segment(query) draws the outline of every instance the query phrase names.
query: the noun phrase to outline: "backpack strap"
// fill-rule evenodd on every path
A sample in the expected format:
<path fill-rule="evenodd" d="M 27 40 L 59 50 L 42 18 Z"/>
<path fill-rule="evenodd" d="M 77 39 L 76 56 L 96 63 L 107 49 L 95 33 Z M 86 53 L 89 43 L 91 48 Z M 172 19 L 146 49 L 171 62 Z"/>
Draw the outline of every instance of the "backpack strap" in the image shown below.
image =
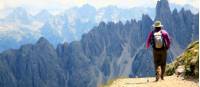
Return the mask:
<path fill-rule="evenodd" d="M 155 31 L 154 30 L 151 32 L 152 36 L 151 34 L 151 39 L 150 43 L 153 48 L 155 48 L 154 35 Z"/>
<path fill-rule="evenodd" d="M 163 48 L 164 48 L 168 47 L 166 45 L 165 38 L 163 34 L 163 30 L 162 29 L 160 30 L 162 37 L 164 43 L 163 44 Z"/>

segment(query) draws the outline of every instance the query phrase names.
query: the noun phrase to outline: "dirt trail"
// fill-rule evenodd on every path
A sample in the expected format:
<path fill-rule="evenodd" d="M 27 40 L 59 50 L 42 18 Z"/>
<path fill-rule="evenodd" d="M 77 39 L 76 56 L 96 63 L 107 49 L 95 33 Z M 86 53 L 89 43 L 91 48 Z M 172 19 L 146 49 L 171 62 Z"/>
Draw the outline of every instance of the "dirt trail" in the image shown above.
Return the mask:
<path fill-rule="evenodd" d="M 169 76 L 165 77 L 165 80 L 160 80 L 157 82 L 153 81 L 156 79 L 154 77 L 144 78 L 124 78 L 118 79 L 114 81 L 109 85 L 105 86 L 106 87 L 198 87 L 199 83 L 198 80 L 183 80 L 180 78 L 175 77 L 177 76 Z"/>

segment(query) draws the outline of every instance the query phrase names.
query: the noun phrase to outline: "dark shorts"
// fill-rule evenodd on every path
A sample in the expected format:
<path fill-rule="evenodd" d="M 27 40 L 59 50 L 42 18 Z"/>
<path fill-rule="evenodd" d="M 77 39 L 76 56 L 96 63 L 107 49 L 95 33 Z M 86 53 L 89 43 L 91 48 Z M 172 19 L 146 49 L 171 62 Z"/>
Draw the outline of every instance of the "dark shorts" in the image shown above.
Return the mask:
<path fill-rule="evenodd" d="M 159 65 L 166 64 L 167 50 L 166 49 L 158 50 L 153 49 L 153 51 L 154 63 Z"/>

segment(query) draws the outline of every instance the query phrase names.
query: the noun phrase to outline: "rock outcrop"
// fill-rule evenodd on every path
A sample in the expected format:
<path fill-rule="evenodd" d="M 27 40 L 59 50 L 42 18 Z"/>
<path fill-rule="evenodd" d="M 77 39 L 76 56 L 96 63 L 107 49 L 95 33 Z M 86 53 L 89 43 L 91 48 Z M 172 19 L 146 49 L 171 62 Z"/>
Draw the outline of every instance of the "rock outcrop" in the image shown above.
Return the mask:
<path fill-rule="evenodd" d="M 191 43 L 187 48 L 184 53 L 183 53 L 174 60 L 176 61 L 171 62 L 173 63 L 168 64 L 166 70 L 166 74 L 168 75 L 177 74 L 175 75 L 179 76 L 179 74 L 183 74 L 184 75 L 182 76 L 187 78 L 188 76 L 196 78 L 199 78 L 199 41 L 194 41 L 196 42 Z"/>

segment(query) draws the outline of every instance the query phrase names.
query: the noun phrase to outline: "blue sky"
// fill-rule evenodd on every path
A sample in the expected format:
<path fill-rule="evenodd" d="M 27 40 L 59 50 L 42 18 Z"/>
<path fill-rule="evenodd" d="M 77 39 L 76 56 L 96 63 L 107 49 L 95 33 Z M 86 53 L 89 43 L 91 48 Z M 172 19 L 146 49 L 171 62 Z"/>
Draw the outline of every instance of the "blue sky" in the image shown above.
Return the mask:
<path fill-rule="evenodd" d="M 105 7 L 110 5 L 114 5 L 121 8 L 142 7 L 141 6 L 147 7 L 151 7 L 155 6 L 155 5 L 158 0 L 0 0 L 0 10 L 6 9 L 9 8 L 13 8 L 21 6 L 33 9 L 67 9 L 73 7 L 79 7 L 85 4 L 89 4 L 93 6 L 98 9 L 99 8 Z M 187 4 L 191 5 L 196 8 L 199 8 L 199 0 L 169 0 L 170 3 L 174 3 L 176 4 L 183 5 Z"/>

